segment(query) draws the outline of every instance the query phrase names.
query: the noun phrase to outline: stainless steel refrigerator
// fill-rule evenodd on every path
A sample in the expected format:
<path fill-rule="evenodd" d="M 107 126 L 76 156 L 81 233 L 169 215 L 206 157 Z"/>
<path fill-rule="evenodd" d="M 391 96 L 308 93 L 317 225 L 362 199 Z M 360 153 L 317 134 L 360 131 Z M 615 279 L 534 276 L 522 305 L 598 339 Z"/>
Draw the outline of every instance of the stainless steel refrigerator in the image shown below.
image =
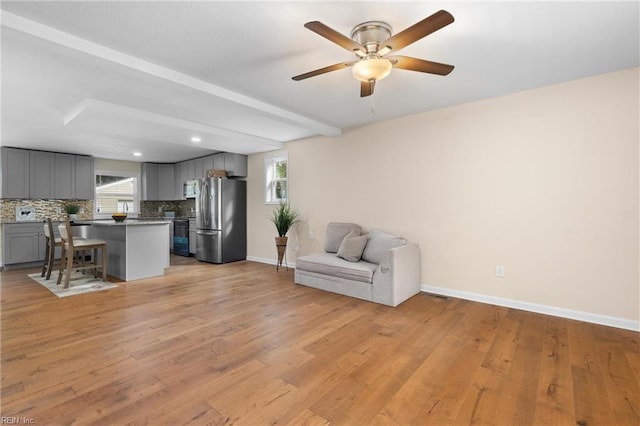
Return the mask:
<path fill-rule="evenodd" d="M 226 263 L 246 259 L 247 234 L 246 229 L 246 181 L 222 178 L 206 178 L 198 180 L 196 198 L 196 259 L 212 263 Z"/>

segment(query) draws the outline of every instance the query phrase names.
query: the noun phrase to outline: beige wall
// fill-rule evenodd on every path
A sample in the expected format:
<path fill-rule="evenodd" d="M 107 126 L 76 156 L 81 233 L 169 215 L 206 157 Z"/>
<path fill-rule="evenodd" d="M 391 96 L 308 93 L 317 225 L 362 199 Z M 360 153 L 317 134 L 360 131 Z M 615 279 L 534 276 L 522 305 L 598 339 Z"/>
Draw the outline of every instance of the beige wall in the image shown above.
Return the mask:
<path fill-rule="evenodd" d="M 295 263 L 295 254 L 305 254 L 321 248 L 326 224 L 330 221 L 354 221 L 366 228 L 376 227 L 403 236 L 419 244 L 422 251 L 422 281 L 425 285 L 635 321 L 639 320 L 639 146 L 638 68 L 627 70 L 355 128 L 336 138 L 318 137 L 286 144 L 290 165 L 290 200 L 304 215 L 304 224 L 297 234 L 291 233 L 290 261 Z M 274 245 L 275 227 L 267 220 L 272 207 L 263 205 L 263 154 L 249 157 L 249 258 L 275 260 L 276 253 Z M 505 265 L 505 278 L 496 278 L 494 269 L 496 265 Z"/>

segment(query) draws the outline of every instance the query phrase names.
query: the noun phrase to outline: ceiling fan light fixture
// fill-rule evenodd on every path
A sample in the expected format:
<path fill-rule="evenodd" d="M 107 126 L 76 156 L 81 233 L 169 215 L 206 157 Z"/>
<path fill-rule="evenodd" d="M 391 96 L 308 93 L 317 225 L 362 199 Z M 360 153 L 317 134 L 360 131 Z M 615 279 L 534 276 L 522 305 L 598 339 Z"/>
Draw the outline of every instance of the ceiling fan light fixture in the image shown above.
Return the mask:
<path fill-rule="evenodd" d="M 366 58 L 354 64 L 352 68 L 353 76 L 358 80 L 364 82 L 368 82 L 372 80 L 378 81 L 388 76 L 392 69 L 392 64 L 388 59 L 382 58 Z"/>

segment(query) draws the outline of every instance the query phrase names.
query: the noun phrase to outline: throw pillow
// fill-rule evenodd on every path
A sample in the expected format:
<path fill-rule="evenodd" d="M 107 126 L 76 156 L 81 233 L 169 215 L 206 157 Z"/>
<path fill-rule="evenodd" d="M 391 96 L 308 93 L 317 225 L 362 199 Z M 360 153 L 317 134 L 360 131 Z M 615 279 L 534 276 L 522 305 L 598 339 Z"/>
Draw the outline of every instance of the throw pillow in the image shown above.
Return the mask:
<path fill-rule="evenodd" d="M 380 264 L 384 253 L 387 250 L 402 246 L 406 244 L 406 239 L 389 234 L 377 229 L 371 229 L 368 236 L 368 241 L 365 249 L 362 255 L 362 259 L 368 262 L 376 264 Z"/>
<path fill-rule="evenodd" d="M 368 240 L 367 235 L 359 236 L 352 230 L 343 240 L 337 252 L 337 256 L 342 258 L 350 262 L 358 262 L 362 255 Z"/>
<path fill-rule="evenodd" d="M 325 252 L 332 253 L 336 253 L 338 250 L 345 236 L 352 230 L 359 236 L 361 232 L 361 228 L 359 225 L 351 223 L 344 223 L 332 222 L 328 224 L 325 236 L 324 248 Z"/>

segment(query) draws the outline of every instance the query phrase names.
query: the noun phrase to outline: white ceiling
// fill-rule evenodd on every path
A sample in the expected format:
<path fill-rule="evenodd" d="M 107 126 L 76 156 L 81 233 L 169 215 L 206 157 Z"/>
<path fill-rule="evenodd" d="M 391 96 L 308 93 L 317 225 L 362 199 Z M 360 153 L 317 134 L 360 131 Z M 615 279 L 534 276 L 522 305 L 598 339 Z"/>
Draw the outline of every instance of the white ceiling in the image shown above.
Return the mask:
<path fill-rule="evenodd" d="M 172 162 L 205 155 L 215 150 L 249 154 L 277 149 L 285 142 L 320 134 L 334 136 L 351 127 L 618 70 L 639 66 L 639 2 L 377 2 L 97 2 L 1 1 L 2 92 L 1 145 L 86 154 L 121 160 Z M 455 17 L 454 23 L 401 50 L 400 54 L 456 65 L 455 71 L 445 77 L 396 69 L 376 86 L 374 97 L 359 98 L 359 84 L 347 69 L 296 82 L 290 77 L 339 62 L 354 60 L 354 55 L 303 27 L 304 22 L 317 20 L 348 36 L 355 25 L 368 20 L 385 20 L 398 32 L 443 8 Z M 198 146 L 189 141 L 196 134 L 203 139 Z M 134 151 L 142 152 L 142 157 L 131 157 Z"/>

